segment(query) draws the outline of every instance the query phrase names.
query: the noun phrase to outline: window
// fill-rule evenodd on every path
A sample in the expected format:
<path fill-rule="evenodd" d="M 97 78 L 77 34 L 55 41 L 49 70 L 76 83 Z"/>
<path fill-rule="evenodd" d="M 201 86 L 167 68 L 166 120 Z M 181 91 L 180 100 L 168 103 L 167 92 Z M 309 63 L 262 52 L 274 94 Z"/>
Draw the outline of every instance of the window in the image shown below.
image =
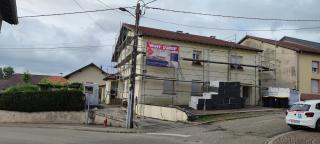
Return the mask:
<path fill-rule="evenodd" d="M 309 111 L 309 110 L 311 106 L 312 105 L 302 104 L 296 104 L 292 105 L 289 109 L 289 110 L 296 111 Z"/>
<path fill-rule="evenodd" d="M 319 91 L 319 80 L 313 80 L 315 79 L 311 80 L 311 89 L 312 93 L 318 93 Z"/>
<path fill-rule="evenodd" d="M 242 56 L 231 55 L 230 60 L 231 66 L 230 64 L 232 70 L 233 69 L 243 70 L 243 67 L 241 65 Z"/>
<path fill-rule="evenodd" d="M 175 90 L 174 81 L 170 80 L 164 80 L 163 83 L 163 94 L 173 94 L 171 95 L 175 94 Z"/>
<path fill-rule="evenodd" d="M 319 62 L 317 61 L 312 61 L 312 72 L 314 73 L 318 73 L 319 71 Z"/>
<path fill-rule="evenodd" d="M 319 102 L 316 106 L 316 109 L 320 110 L 320 104 Z"/>
<path fill-rule="evenodd" d="M 193 60 L 192 64 L 196 64 L 201 65 L 201 62 L 196 60 L 201 60 L 201 56 L 202 52 L 200 51 L 194 50 L 193 53 L 193 58 L 194 62 Z"/>
<path fill-rule="evenodd" d="M 191 85 L 191 95 L 194 96 L 202 96 L 202 84 L 198 82 L 193 81 Z"/>

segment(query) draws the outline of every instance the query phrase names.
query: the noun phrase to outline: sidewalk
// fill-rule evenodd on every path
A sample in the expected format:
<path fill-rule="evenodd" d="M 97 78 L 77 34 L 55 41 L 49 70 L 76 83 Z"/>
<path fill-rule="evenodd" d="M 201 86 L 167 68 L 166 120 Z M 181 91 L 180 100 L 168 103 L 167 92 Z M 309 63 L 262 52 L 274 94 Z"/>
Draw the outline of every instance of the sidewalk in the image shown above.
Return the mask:
<path fill-rule="evenodd" d="M 315 132 L 310 130 L 298 130 L 296 131 L 292 131 L 285 133 L 281 134 L 270 139 L 267 144 L 319 144 L 320 138 L 319 132 Z"/>
<path fill-rule="evenodd" d="M 201 110 L 190 110 L 190 111 L 194 116 L 198 116 L 213 115 L 231 114 L 238 113 L 242 113 L 257 112 L 261 112 L 274 111 L 278 111 L 283 109 L 275 108 L 259 107 L 245 107 L 247 108 L 236 109 L 220 110 L 209 110 L 205 111 Z"/>

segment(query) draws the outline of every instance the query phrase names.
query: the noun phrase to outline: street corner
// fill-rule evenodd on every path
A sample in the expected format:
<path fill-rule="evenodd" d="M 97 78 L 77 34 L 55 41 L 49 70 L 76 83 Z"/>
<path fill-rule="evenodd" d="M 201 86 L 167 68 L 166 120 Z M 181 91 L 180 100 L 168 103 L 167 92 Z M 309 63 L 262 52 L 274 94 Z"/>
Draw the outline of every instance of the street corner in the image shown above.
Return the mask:
<path fill-rule="evenodd" d="M 270 139 L 267 143 L 268 144 L 319 144 L 320 140 L 320 132 L 315 131 L 313 130 L 308 129 L 304 130 L 299 130 L 287 132 L 276 136 Z"/>

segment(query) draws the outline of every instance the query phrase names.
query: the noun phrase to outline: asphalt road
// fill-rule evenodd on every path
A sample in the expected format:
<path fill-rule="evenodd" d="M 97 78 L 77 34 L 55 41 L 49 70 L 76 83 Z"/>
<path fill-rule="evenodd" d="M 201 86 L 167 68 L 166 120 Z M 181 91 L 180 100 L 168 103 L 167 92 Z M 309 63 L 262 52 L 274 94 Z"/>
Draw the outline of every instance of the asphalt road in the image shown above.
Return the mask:
<path fill-rule="evenodd" d="M 153 133 L 127 134 L 105 133 L 82 131 L 63 129 L 29 128 L 25 127 L 0 127 L 0 143 L 3 144 L 90 144 L 110 143 L 115 144 L 124 144 L 128 143 L 133 144 L 149 143 L 156 144 L 211 144 L 239 144 L 243 143 L 248 144 L 264 144 L 273 136 L 290 131 L 290 129 L 284 122 L 284 113 L 277 113 L 275 114 L 269 114 L 259 117 L 240 119 L 215 123 L 214 124 L 170 129 L 158 131 Z"/>
<path fill-rule="evenodd" d="M 99 144 L 103 143 L 118 144 L 135 144 L 150 143 L 155 144 L 174 143 L 178 144 L 182 143 L 186 143 L 184 137 L 176 136 L 162 136 L 150 134 L 119 134 L 105 133 L 95 132 L 79 131 L 63 129 L 55 129 L 33 128 L 29 128 L 7 127 L 0 127 L 0 143 L 3 144 Z"/>
<path fill-rule="evenodd" d="M 165 131 L 171 133 L 178 132 L 181 134 L 192 135 L 193 139 L 199 140 L 203 143 L 212 144 L 243 144 L 241 143 L 248 144 L 265 144 L 271 138 L 280 134 L 285 133 L 292 130 L 286 125 L 284 120 L 285 116 L 284 112 L 277 113 L 271 114 L 270 113 L 263 116 L 257 117 L 240 119 L 215 123 L 209 125 L 205 125 L 196 127 L 176 129 Z"/>

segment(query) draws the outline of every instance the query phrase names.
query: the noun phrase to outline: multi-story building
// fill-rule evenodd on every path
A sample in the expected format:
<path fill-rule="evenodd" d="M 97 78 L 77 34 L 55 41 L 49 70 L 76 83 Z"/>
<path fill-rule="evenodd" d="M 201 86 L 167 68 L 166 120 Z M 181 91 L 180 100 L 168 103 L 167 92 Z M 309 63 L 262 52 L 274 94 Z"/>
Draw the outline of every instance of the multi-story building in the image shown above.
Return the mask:
<path fill-rule="evenodd" d="M 137 61 L 135 93 L 135 97 L 136 103 L 143 104 L 167 106 L 170 105 L 188 105 L 191 95 L 201 95 L 206 89 L 206 84 L 211 81 L 236 81 L 241 83 L 241 95 L 247 98 L 246 105 L 257 105 L 260 100 L 258 89 L 258 54 L 261 50 L 217 39 L 214 37 L 194 35 L 180 31 L 176 32 L 140 26 L 139 29 L 139 41 Z M 127 24 L 123 24 L 120 33 L 113 55 L 112 60 L 116 65 L 115 66 L 118 70 L 117 74 L 112 76 L 112 80 L 116 82 L 117 98 L 126 99 L 129 94 L 129 82 L 131 59 L 131 54 L 133 42 L 134 30 L 134 25 Z"/>
<path fill-rule="evenodd" d="M 304 40 L 286 37 L 282 38 L 280 41 L 274 40 L 251 36 L 245 36 L 239 43 L 239 44 L 251 47 L 254 47 L 263 50 L 262 57 L 262 65 L 272 65 L 275 69 L 274 71 L 264 72 L 260 72 L 260 77 L 261 85 L 268 87 L 272 86 L 275 87 L 281 87 L 300 90 L 301 93 L 306 94 L 319 94 L 320 92 L 319 86 L 320 74 L 319 70 L 320 52 L 320 48 L 316 47 L 317 43 Z"/>

